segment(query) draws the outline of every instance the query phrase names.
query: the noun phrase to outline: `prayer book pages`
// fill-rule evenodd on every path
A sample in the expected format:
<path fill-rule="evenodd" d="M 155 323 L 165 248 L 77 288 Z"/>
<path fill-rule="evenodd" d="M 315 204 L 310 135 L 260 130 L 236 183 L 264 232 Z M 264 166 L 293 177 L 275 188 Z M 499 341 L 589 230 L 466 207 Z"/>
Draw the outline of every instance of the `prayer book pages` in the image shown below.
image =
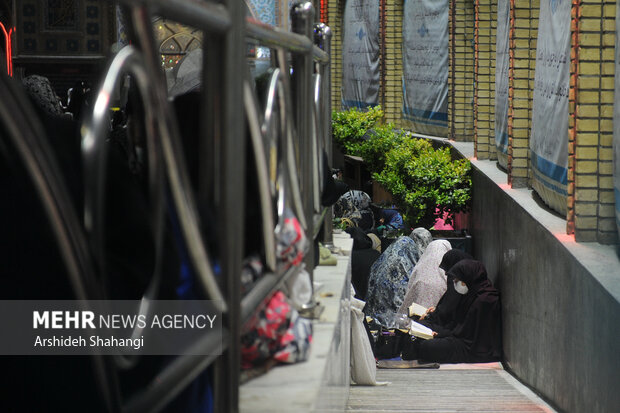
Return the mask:
<path fill-rule="evenodd" d="M 409 333 L 414 336 L 424 339 L 432 339 L 433 337 L 433 331 L 429 328 L 423 325 L 412 320 L 410 324 L 410 329 Z"/>
<path fill-rule="evenodd" d="M 421 317 L 422 316 L 426 313 L 427 309 L 427 308 L 414 302 L 410 305 L 408 309 L 409 315 L 409 317 L 416 315 Z"/>

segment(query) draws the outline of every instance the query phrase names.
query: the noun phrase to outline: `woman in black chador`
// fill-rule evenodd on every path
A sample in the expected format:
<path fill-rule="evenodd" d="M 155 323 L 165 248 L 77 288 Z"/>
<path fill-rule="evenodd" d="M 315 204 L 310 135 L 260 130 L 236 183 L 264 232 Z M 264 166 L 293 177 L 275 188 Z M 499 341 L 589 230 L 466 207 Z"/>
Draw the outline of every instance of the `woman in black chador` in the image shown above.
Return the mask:
<path fill-rule="evenodd" d="M 463 295 L 457 293 L 454 287 L 454 281 L 450 271 L 452 267 L 462 260 L 468 259 L 473 260 L 471 255 L 458 249 L 451 249 L 443 255 L 439 268 L 443 269 L 446 274 L 447 289 L 435 307 L 430 307 L 428 312 L 420 323 L 431 326 L 429 323 L 442 326 L 446 329 L 451 329 L 455 327 L 454 323 L 455 319 L 454 314 Z"/>
<path fill-rule="evenodd" d="M 471 363 L 497 361 L 501 359 L 502 353 L 501 334 L 501 309 L 499 293 L 488 279 L 484 265 L 478 261 L 466 259 L 455 264 L 448 272 L 448 277 L 453 279 L 455 291 L 462 296 L 450 318 L 443 320 L 426 320 L 420 321 L 436 332 L 435 338 L 428 340 L 415 340 L 406 344 L 403 349 L 402 358 L 408 360 L 417 359 L 429 362 L 452 363 Z M 440 303 L 436 311 L 440 310 Z"/>

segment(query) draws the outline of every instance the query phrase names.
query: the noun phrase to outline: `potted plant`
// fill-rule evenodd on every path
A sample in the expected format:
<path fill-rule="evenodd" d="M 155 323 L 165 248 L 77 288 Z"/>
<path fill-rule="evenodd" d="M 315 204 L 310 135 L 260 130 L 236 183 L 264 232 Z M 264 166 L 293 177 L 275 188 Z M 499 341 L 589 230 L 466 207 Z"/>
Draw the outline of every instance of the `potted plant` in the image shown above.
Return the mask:
<path fill-rule="evenodd" d="M 333 140 L 345 155 L 362 156 L 361 152 L 361 146 L 366 140 L 365 138 L 368 131 L 381 123 L 384 114 L 379 105 L 364 112 L 354 108 L 346 111 L 334 111 L 332 114 L 332 130 Z"/>
<path fill-rule="evenodd" d="M 396 130 L 391 124 L 381 124 L 382 112 L 379 106 L 364 113 L 354 109 L 343 112 L 334 112 L 332 129 L 335 141 L 345 154 L 362 157 L 374 180 L 389 192 L 410 226 L 422 226 L 430 229 L 438 218 L 444 218 L 449 225 L 455 214 L 469 210 L 471 195 L 471 165 L 467 159 L 453 159 L 449 147 L 435 148 L 430 141 L 413 137 L 408 133 Z"/>
<path fill-rule="evenodd" d="M 374 178 L 393 195 L 396 202 L 402 209 L 406 220 L 413 226 L 421 226 L 430 229 L 438 218 L 445 218 L 446 223 L 450 224 L 454 213 L 468 210 L 471 197 L 471 188 L 470 163 L 467 159 L 452 160 L 448 148 L 434 149 L 430 143 L 423 139 L 411 138 L 400 142 L 386 154 L 385 166 L 380 172 L 373 174 Z"/>

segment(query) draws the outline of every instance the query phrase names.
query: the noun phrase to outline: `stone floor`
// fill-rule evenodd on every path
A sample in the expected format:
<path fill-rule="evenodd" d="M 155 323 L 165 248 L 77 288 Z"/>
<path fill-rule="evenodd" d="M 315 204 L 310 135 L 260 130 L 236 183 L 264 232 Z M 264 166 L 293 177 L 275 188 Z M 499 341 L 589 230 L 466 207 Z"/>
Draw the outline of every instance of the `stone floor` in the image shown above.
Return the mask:
<path fill-rule="evenodd" d="M 503 369 L 499 363 L 478 365 L 442 365 L 440 369 L 377 369 L 377 381 L 390 382 L 388 386 L 351 386 L 349 396 L 347 411 L 366 412 L 486 412 L 555 412 L 552 408 Z"/>

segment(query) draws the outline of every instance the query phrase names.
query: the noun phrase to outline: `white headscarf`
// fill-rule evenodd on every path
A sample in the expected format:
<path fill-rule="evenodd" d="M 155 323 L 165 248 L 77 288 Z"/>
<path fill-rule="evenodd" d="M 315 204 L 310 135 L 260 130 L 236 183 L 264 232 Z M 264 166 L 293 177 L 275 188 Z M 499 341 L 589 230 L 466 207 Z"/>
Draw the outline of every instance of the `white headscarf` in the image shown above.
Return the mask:
<path fill-rule="evenodd" d="M 402 304 L 398 310 L 398 313 L 407 313 L 407 308 L 414 302 L 426 307 L 435 306 L 445 292 L 447 287 L 446 280 L 446 275 L 443 269 L 439 268 L 443 255 L 452 248 L 450 244 L 447 240 L 435 240 L 430 243 L 414 268 L 409 278 L 406 294 Z"/>

